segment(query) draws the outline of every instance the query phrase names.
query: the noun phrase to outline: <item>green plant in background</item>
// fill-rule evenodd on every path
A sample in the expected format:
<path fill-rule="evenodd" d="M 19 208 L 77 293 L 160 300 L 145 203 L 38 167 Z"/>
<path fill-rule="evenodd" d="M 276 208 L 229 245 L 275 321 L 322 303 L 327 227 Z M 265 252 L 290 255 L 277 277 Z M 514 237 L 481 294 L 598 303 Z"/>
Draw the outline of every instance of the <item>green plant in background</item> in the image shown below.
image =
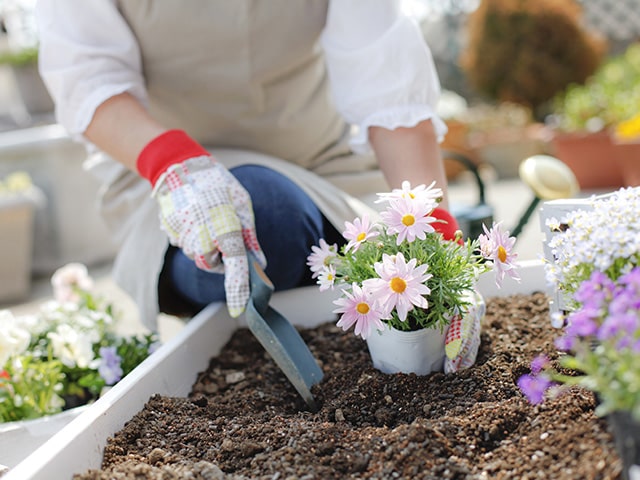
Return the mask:
<path fill-rule="evenodd" d="M 596 131 L 611 127 L 634 117 L 640 110 L 640 43 L 634 43 L 629 46 L 624 53 L 607 60 L 590 76 L 584 84 L 571 84 L 560 94 L 554 100 L 554 109 L 557 120 L 557 127 L 564 132 Z"/>
<path fill-rule="evenodd" d="M 0 63 L 17 67 L 36 64 L 38 57 L 38 47 L 30 47 L 22 50 L 12 51 L 0 52 Z"/>
<path fill-rule="evenodd" d="M 8 310 L 0 310 L 0 419 L 0 423 L 41 417 L 91 402 L 99 397 L 104 388 L 114 385 L 129 373 L 159 346 L 156 334 L 122 335 L 116 331 L 117 319 L 111 306 L 92 292 L 93 282 L 83 264 L 69 264 L 56 271 L 52 278 L 55 299 L 44 303 L 36 315 L 15 316 Z"/>
<path fill-rule="evenodd" d="M 555 95 L 573 83 L 582 83 L 595 71 L 602 61 L 605 44 L 603 40 L 586 30 L 581 23 L 581 11 L 579 5 L 572 0 L 482 0 L 479 8 L 470 15 L 468 26 L 468 46 L 461 56 L 461 66 L 467 74 L 472 86 L 492 100 L 515 102 L 531 108 L 536 118 L 542 118 Z"/>

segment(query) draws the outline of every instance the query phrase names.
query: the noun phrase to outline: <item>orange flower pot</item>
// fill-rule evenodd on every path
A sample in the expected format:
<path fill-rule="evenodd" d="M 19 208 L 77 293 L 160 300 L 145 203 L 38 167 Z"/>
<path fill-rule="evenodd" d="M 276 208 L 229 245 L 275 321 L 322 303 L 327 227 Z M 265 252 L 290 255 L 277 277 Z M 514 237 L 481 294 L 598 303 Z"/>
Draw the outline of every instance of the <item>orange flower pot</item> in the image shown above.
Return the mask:
<path fill-rule="evenodd" d="M 640 186 L 640 142 L 626 142 L 624 143 L 614 143 L 614 147 L 616 155 L 616 160 L 618 167 L 622 173 L 623 183 L 624 186 Z"/>
<path fill-rule="evenodd" d="M 555 132 L 552 141 L 553 154 L 570 168 L 575 175 L 581 190 L 616 189 L 624 185 L 622 173 L 620 169 L 614 145 L 608 132 L 584 133 L 565 133 Z"/>

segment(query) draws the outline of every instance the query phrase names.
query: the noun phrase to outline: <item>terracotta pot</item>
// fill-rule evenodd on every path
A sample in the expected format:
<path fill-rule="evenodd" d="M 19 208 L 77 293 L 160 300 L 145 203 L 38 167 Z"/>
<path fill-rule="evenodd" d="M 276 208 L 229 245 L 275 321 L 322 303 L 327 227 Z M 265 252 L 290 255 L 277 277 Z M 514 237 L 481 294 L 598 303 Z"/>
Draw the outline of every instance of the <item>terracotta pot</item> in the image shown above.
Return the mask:
<path fill-rule="evenodd" d="M 616 161 L 621 172 L 624 186 L 640 186 L 640 142 L 630 142 L 628 143 L 615 143 L 614 147 L 616 155 Z"/>
<path fill-rule="evenodd" d="M 613 143 L 608 132 L 584 133 L 563 133 L 555 132 L 552 140 L 553 154 L 559 159 L 569 166 L 575 175 L 581 190 L 616 189 L 622 187 L 623 183 L 622 173 L 619 168 Z"/>

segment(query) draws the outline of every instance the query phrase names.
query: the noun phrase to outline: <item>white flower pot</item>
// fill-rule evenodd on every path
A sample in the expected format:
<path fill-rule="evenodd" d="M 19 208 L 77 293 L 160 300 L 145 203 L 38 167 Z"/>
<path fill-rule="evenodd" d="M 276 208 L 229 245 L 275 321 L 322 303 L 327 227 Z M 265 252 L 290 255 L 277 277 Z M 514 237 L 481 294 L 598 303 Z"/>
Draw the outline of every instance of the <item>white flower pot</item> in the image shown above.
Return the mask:
<path fill-rule="evenodd" d="M 372 333 L 366 340 L 374 367 L 384 373 L 415 373 L 419 375 L 425 375 L 437 371 L 442 371 L 445 358 L 445 342 L 446 328 L 429 328 L 416 331 L 401 331 L 389 326 L 383 330 Z"/>
<path fill-rule="evenodd" d="M 87 404 L 60 413 L 35 419 L 11 422 L 0 423 L 0 465 L 12 468 L 18 464 L 75 418 L 88 408 Z"/>
<path fill-rule="evenodd" d="M 31 272 L 34 237 L 34 223 L 35 207 L 34 203 L 27 194 L 13 194 L 4 196 L 0 195 L 0 265 L 0 304 L 24 299 L 29 293 L 31 286 Z"/>

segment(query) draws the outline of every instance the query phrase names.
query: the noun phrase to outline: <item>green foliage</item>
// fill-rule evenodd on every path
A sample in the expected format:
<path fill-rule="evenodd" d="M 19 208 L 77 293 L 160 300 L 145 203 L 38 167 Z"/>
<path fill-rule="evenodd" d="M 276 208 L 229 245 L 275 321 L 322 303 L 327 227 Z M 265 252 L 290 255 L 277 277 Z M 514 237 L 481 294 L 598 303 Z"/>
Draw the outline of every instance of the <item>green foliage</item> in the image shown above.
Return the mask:
<path fill-rule="evenodd" d="M 151 354 L 158 345 L 156 333 L 134 336 L 122 336 L 116 329 L 117 320 L 113 307 L 91 291 L 92 282 L 83 265 L 69 264 L 56 272 L 52 278 L 55 300 L 43 303 L 37 315 L 15 316 L 8 310 L 0 310 L 0 418 L 0 422 L 37 418 L 94 401 L 100 396 L 104 388 L 115 384 Z"/>
<path fill-rule="evenodd" d="M 64 405 L 60 395 L 63 389 L 64 376 L 62 363 L 55 359 L 42 360 L 26 354 L 12 362 L 8 362 L 2 376 L 0 376 L 0 423 L 4 422 L 37 418 L 60 411 Z"/>
<path fill-rule="evenodd" d="M 433 275 L 425 284 L 432 292 L 425 296 L 429 305 L 427 309 L 415 309 L 411 311 L 407 321 L 401 321 L 394 308 L 391 319 L 384 321 L 399 330 L 414 330 L 436 326 L 443 327 L 448 324 L 452 311 L 466 312 L 469 306 L 468 297 L 469 292 L 473 292 L 478 275 L 489 268 L 484 262 L 484 258 L 479 253 L 479 242 L 475 240 L 467 240 L 463 245 L 450 241 L 443 241 L 439 234 L 426 235 L 426 239 L 412 242 L 403 242 L 397 246 L 395 235 L 388 235 L 385 231 L 381 231 L 379 236 L 373 241 L 363 243 L 357 251 L 348 253 L 342 248 L 340 259 L 336 264 L 336 269 L 342 281 L 348 284 L 355 281 L 359 284 L 368 279 L 377 277 L 374 265 L 382 260 L 383 254 L 393 255 L 401 252 L 406 259 L 416 259 L 418 265 L 429 264 L 429 273 Z"/>
<path fill-rule="evenodd" d="M 0 54 L 0 64 L 5 64 L 15 66 L 25 66 L 31 64 L 36 64 L 38 57 L 38 48 L 36 47 L 26 49 L 13 52 L 12 51 L 2 52 Z"/>
<path fill-rule="evenodd" d="M 584 84 L 572 84 L 554 98 L 554 110 L 557 116 L 559 129 L 566 132 L 592 131 L 607 128 L 632 117 L 640 110 L 640 43 L 634 43 L 629 46 L 625 52 L 606 61 L 590 76 Z"/>

